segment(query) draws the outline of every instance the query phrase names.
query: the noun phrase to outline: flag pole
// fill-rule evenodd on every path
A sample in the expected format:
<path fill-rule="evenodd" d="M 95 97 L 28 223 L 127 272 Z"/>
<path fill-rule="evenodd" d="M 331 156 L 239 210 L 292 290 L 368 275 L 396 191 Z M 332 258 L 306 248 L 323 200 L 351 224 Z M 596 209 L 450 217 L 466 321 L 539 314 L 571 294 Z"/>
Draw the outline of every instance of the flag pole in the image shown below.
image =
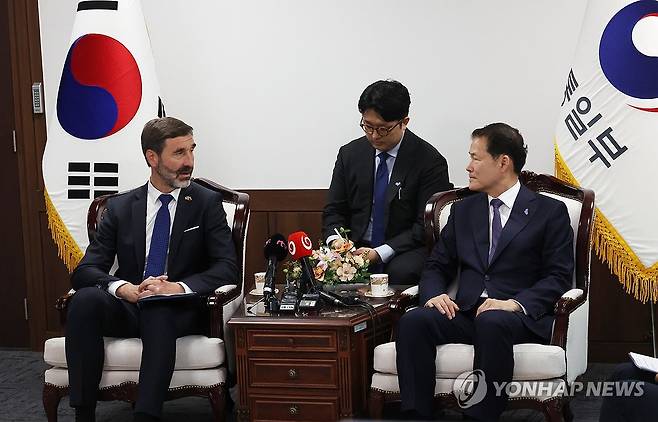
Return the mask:
<path fill-rule="evenodd" d="M 653 356 L 654 358 L 658 357 L 657 355 L 656 357 L 656 323 L 655 318 L 653 314 L 653 300 L 648 303 L 651 307 L 651 346 L 653 346 Z"/>

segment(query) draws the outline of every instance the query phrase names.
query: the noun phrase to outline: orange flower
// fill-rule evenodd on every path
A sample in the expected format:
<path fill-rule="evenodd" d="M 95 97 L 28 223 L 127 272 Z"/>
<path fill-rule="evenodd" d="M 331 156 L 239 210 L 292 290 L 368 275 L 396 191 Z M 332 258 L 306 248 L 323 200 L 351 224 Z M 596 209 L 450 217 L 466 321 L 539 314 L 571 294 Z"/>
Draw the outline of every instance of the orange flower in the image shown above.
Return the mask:
<path fill-rule="evenodd" d="M 349 240 L 346 240 L 342 242 L 334 242 L 334 244 L 332 244 L 332 246 L 338 243 L 337 247 L 332 248 L 336 251 L 336 252 L 341 253 L 351 250 L 354 246 L 353 242 Z"/>
<path fill-rule="evenodd" d="M 316 266 L 313 270 L 314 274 L 316 280 L 322 281 L 324 280 L 325 270 L 324 268 Z"/>

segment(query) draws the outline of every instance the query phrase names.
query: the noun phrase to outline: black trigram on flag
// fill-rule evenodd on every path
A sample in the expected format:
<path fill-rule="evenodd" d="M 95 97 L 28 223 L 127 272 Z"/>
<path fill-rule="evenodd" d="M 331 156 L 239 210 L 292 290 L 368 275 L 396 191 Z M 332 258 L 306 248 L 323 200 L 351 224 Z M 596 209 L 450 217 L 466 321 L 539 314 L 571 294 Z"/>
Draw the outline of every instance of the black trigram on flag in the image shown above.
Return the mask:
<path fill-rule="evenodd" d="M 118 163 L 101 163 L 79 162 L 68 162 L 68 199 L 90 199 L 93 191 L 93 199 L 103 195 L 117 193 L 119 184 L 118 169 Z"/>

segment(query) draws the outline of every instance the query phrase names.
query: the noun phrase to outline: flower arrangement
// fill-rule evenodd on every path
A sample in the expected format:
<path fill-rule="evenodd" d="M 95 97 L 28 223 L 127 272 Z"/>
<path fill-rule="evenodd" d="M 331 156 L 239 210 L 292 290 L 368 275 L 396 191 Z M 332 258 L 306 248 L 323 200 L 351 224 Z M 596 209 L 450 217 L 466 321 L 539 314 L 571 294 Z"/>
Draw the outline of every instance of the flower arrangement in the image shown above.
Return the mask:
<path fill-rule="evenodd" d="M 332 242 L 330 246 L 324 245 L 321 241 L 319 248 L 313 251 L 309 259 L 316 280 L 326 284 L 355 283 L 364 283 L 368 281 L 369 276 L 368 269 L 369 261 L 367 257 L 367 252 L 360 254 L 356 254 L 356 248 L 351 240 L 347 236 L 348 230 L 342 229 L 336 231 L 340 237 Z M 298 279 L 301 275 L 301 268 L 299 263 L 295 261 L 289 261 L 287 267 L 283 270 L 287 277 L 294 279 Z"/>

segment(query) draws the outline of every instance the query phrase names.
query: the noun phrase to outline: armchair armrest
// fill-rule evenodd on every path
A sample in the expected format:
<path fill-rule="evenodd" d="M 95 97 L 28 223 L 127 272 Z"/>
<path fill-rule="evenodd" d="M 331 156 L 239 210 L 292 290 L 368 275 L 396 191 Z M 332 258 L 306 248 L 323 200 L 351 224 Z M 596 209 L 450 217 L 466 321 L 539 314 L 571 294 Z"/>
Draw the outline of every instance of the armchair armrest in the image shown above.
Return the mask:
<path fill-rule="evenodd" d="M 223 316 L 224 306 L 238 296 L 240 292 L 236 285 L 224 285 L 216 289 L 213 294 L 209 295 L 207 299 L 207 306 L 209 307 L 210 319 L 210 337 L 223 338 L 223 324 L 224 326 Z"/>
<path fill-rule="evenodd" d="M 586 298 L 584 291 L 581 289 L 571 289 L 562 295 L 562 296 L 557 302 L 554 309 L 555 313 L 555 319 L 551 341 L 551 345 L 557 345 L 566 349 L 567 337 L 567 331 L 569 324 L 569 320 L 570 314 L 580 307 L 585 302 Z"/>
<path fill-rule="evenodd" d="M 391 310 L 395 313 L 399 314 L 398 318 L 411 307 L 418 306 L 418 290 L 419 290 L 418 286 L 412 286 L 403 291 L 396 299 L 391 302 L 389 306 Z"/>
<path fill-rule="evenodd" d="M 407 310 L 418 306 L 418 286 L 412 286 L 403 291 L 399 296 L 393 299 L 389 305 L 389 309 L 391 310 L 392 330 L 391 335 L 391 339 L 395 338 L 397 330 L 398 321 Z"/>
<path fill-rule="evenodd" d="M 554 310 L 556 315 L 568 314 L 572 312 L 579 306 L 583 304 L 585 300 L 584 290 L 575 288 L 577 289 L 572 289 L 563 294 L 556 304 Z"/>
<path fill-rule="evenodd" d="M 75 290 L 71 289 L 65 295 L 61 296 L 56 300 L 55 304 L 55 308 L 59 314 L 60 325 L 63 327 L 66 325 L 67 311 L 69 301 L 71 297 L 75 294 Z"/>

